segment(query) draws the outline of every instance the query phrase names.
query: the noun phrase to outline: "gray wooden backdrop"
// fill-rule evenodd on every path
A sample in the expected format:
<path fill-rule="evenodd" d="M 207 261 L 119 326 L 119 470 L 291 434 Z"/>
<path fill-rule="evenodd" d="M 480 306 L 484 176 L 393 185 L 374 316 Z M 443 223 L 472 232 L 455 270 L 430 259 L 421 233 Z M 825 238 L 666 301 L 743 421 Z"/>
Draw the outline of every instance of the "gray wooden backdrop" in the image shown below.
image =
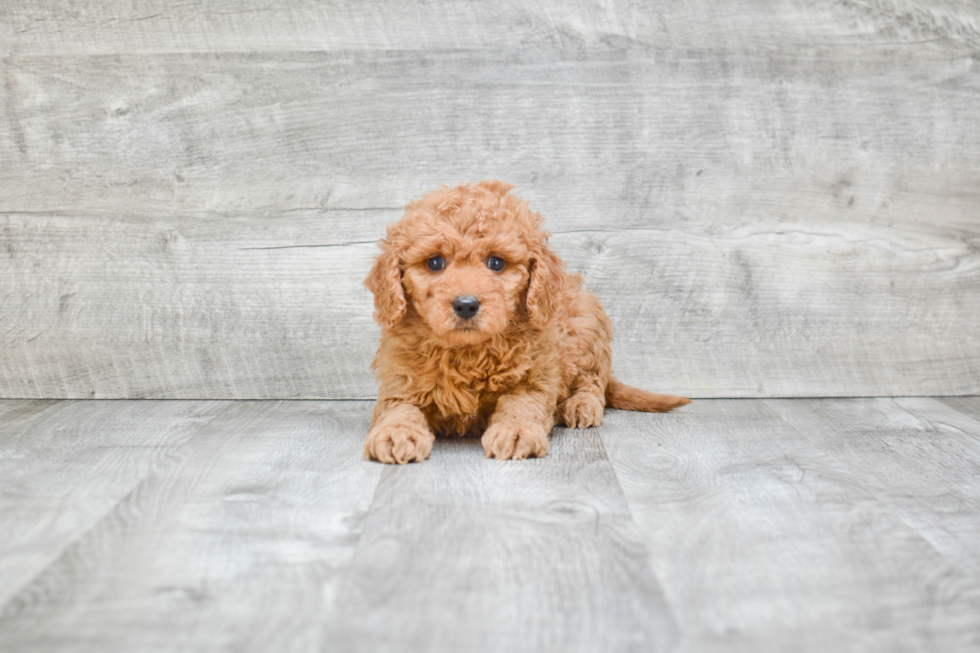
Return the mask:
<path fill-rule="evenodd" d="M 362 281 L 385 224 L 398 218 L 405 201 L 439 185 L 492 177 L 510 181 L 547 218 L 556 248 L 602 298 L 616 325 L 615 369 L 627 383 L 699 397 L 977 394 L 980 390 L 980 7 L 976 0 L 692 0 L 681 2 L 610 0 L 385 3 L 239 0 L 201 3 L 1 0 L 0 10 L 0 397 L 233 398 L 371 398 L 376 390 L 368 367 L 378 336 Z"/>

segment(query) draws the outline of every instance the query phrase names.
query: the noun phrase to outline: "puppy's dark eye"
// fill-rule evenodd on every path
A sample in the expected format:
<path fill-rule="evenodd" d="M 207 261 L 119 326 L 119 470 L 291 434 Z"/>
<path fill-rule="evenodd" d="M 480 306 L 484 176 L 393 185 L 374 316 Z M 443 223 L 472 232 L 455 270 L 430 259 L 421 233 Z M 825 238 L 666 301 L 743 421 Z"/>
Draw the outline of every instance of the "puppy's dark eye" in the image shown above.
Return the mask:
<path fill-rule="evenodd" d="M 444 269 L 445 263 L 444 258 L 440 256 L 430 258 L 427 262 L 428 268 L 432 271 L 439 271 Z"/>
<path fill-rule="evenodd" d="M 500 271 L 504 268 L 505 264 L 504 260 L 498 257 L 493 257 L 493 256 L 488 259 L 487 264 L 488 268 L 494 271 Z"/>

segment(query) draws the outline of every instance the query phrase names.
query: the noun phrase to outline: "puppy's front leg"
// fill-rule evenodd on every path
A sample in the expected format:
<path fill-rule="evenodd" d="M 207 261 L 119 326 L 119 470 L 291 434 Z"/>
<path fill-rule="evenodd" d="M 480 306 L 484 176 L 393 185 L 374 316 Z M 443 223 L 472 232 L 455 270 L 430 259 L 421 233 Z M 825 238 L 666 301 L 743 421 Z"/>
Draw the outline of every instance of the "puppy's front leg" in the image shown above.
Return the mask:
<path fill-rule="evenodd" d="M 490 418 L 489 425 L 481 439 L 487 457 L 502 459 L 524 459 L 530 457 L 544 457 L 548 449 L 548 436 L 554 423 L 555 402 L 541 392 L 523 392 L 502 396 L 498 401 L 494 412 Z"/>
<path fill-rule="evenodd" d="M 434 435 L 420 409 L 409 403 L 379 400 L 374 412 L 371 428 L 367 437 L 364 450 L 365 458 L 387 463 L 405 464 L 411 462 L 421 462 L 429 456 L 434 440 Z"/>

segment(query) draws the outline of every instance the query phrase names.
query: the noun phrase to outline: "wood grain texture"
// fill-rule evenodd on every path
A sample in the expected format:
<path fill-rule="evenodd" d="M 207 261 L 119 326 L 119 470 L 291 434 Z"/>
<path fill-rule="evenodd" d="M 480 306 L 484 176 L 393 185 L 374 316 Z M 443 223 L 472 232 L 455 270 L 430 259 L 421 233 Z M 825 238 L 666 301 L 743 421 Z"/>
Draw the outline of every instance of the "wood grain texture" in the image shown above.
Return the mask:
<path fill-rule="evenodd" d="M 10 290 L 0 322 L 8 326 L 0 389 L 5 396 L 276 398 L 371 398 L 375 389 L 369 366 L 378 339 L 370 296 L 361 285 L 376 249 L 373 243 L 350 241 L 360 235 L 312 217 L 292 220 L 271 233 L 267 220 L 229 220 L 216 225 L 193 220 L 157 222 L 151 231 L 140 224 L 57 217 L 38 225 L 29 217 L 17 223 L 16 247 L 27 250 L 0 278 Z M 980 322 L 980 268 L 974 233 L 847 224 L 801 227 L 758 223 L 728 227 L 689 225 L 647 229 L 554 229 L 553 245 L 603 301 L 615 324 L 614 367 L 621 379 L 643 387 L 695 395 L 791 395 L 971 392 L 979 381 L 980 338 L 962 326 Z M 363 212 L 362 219 L 382 231 L 385 213 Z M 111 237 L 125 241 L 126 250 L 107 254 L 102 245 Z"/>
<path fill-rule="evenodd" d="M 62 0 L 40 3 L 0 4 L 0 39 L 6 53 L 55 55 L 201 52 L 448 49 L 552 47 L 564 49 L 649 47 L 694 48 L 740 48 L 803 47 L 842 40 L 871 44 L 877 41 L 921 43 L 923 39 L 937 39 L 963 47 L 980 47 L 980 31 L 976 5 L 969 0 L 842 0 L 811 2 L 784 0 L 738 0 L 720 5 L 710 0 L 692 0 L 682 4 L 576 0 L 558 5 L 546 0 L 507 0 L 488 4 L 449 0 L 424 4 L 402 0 L 377 5 L 364 3 L 253 0 L 174 4 L 156 0 L 121 3 L 98 1 L 81 4 Z"/>
<path fill-rule="evenodd" d="M 118 222 L 83 218 L 54 218 L 41 224 L 30 218 L 18 223 L 18 234 L 7 241 L 25 254 L 0 274 L 7 301 L 0 323 L 9 327 L 0 392 L 7 396 L 131 397 L 136 398 L 220 397 L 239 398 L 373 397 L 374 385 L 369 366 L 377 336 L 370 294 L 361 286 L 375 248 L 373 242 L 350 244 L 344 229 L 319 219 L 294 217 L 284 221 L 229 219 L 218 221 L 183 220 Z M 106 252 L 106 242 L 125 242 L 123 249 Z M 310 237 L 316 245 L 302 246 Z"/>
<path fill-rule="evenodd" d="M 157 471 L 196 430 L 215 417 L 226 404 L 211 402 L 33 402 L 0 402 L 0 606 L 7 602 L 93 528 L 105 515 L 147 477 Z"/>
<path fill-rule="evenodd" d="M 235 402 L 207 426 L 198 429 L 176 454 L 106 513 L 94 528 L 66 549 L 36 579 L 6 604 L 0 617 L 0 649 L 22 651 L 212 651 L 216 650 L 309 651 L 318 644 L 320 615 L 331 610 L 338 576 L 352 554 L 361 520 L 370 502 L 382 466 L 361 461 L 362 441 L 369 422 L 370 404 L 299 402 Z"/>
<path fill-rule="evenodd" d="M 920 222 L 925 213 L 945 224 L 973 223 L 977 192 L 973 169 L 980 160 L 980 121 L 973 109 L 980 94 L 980 78 L 970 55 L 948 50 L 903 50 L 837 45 L 791 53 L 664 50 L 570 51 L 539 49 L 497 51 L 145 55 L 140 57 L 6 57 L 2 98 L 8 127 L 0 132 L 0 148 L 6 164 L 0 180 L 0 210 L 79 215 L 109 215 L 116 219 L 200 216 L 218 220 L 230 213 L 282 218 L 291 210 L 401 208 L 408 198 L 439 185 L 494 175 L 513 181 L 542 211 L 579 224 L 637 226 L 665 220 L 771 218 L 795 221 Z"/>
<path fill-rule="evenodd" d="M 336 608 L 326 627 L 321 650 L 368 651 L 548 651 L 670 651 L 676 636 L 673 620 L 650 569 L 616 479 L 595 431 L 555 430 L 547 458 L 518 463 L 487 460 L 476 438 L 438 440 L 429 460 L 420 465 L 386 468 L 364 527 L 359 547 L 338 594 Z"/>
<path fill-rule="evenodd" d="M 360 459 L 372 405 L 368 402 L 0 401 L 0 650 L 21 652 L 212 651 L 699 651 L 974 651 L 980 644 L 980 427 L 977 398 L 911 399 L 703 400 L 668 415 L 609 412 L 599 430 L 555 430 L 548 458 L 519 462 L 485 460 L 477 439 L 440 439 L 424 464 L 388 468 Z"/>
<path fill-rule="evenodd" d="M 955 410 L 968 416 L 974 419 L 980 419 L 980 397 L 962 397 L 950 398 L 941 398 L 942 403 L 946 404 Z"/>
<path fill-rule="evenodd" d="M 980 441 L 980 421 L 965 425 L 970 433 L 941 424 L 953 411 L 933 400 L 830 400 L 702 401 L 676 414 L 657 416 L 612 411 L 600 430 L 616 472 L 680 628 L 680 651 L 813 651 L 974 650 L 980 641 L 980 573 L 974 553 L 980 545 Z"/>
<path fill-rule="evenodd" d="M 374 395 L 368 365 L 377 337 L 363 280 L 375 242 L 406 200 L 443 182 L 505 177 L 547 218 L 556 247 L 602 298 L 616 323 L 615 367 L 627 383 L 696 396 L 949 395 L 980 393 L 978 322 L 980 169 L 980 83 L 972 56 L 948 45 L 868 48 L 842 39 L 819 47 L 744 51 L 660 49 L 339 52 L 120 56 L 14 56 L 3 59 L 7 82 L 0 90 L 8 127 L 0 131 L 0 247 L 8 254 L 0 259 L 0 392 L 7 397 L 363 398 Z"/>

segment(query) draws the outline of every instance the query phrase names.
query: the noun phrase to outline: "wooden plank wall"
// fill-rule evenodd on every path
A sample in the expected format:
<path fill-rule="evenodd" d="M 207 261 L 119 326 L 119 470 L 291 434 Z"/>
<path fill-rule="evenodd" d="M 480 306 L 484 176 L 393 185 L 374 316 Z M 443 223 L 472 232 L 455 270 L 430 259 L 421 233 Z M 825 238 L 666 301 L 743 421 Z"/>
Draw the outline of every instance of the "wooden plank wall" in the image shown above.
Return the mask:
<path fill-rule="evenodd" d="M 616 323 L 615 368 L 630 383 L 700 397 L 980 394 L 980 10 L 974 2 L 909 0 L 749 0 L 634 3 L 624 0 L 380 3 L 249 0 L 194 3 L 50 1 L 0 4 L 0 389 L 1 397 L 371 398 L 375 387 L 368 368 L 377 340 L 369 295 L 361 286 L 377 240 L 407 200 L 441 184 L 492 177 L 508 180 L 548 221 L 556 248 L 602 298 Z"/>

